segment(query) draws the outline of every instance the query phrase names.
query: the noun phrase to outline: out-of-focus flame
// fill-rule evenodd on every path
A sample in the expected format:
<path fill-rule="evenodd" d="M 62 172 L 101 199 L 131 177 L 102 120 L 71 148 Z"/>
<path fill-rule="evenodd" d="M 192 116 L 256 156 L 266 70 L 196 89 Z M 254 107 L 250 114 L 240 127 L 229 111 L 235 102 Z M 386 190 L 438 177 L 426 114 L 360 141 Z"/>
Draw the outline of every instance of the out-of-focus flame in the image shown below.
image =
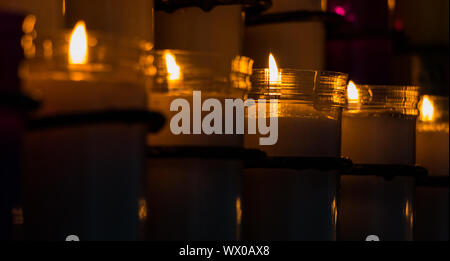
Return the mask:
<path fill-rule="evenodd" d="M 358 103 L 359 101 L 359 91 L 356 85 L 353 81 L 350 81 L 348 85 L 347 92 L 348 101 L 351 103 Z"/>
<path fill-rule="evenodd" d="M 73 30 L 70 38 L 69 49 L 69 64 L 86 64 L 88 60 L 88 35 L 86 30 L 86 26 L 84 21 L 78 21 Z"/>
<path fill-rule="evenodd" d="M 388 8 L 390 12 L 394 12 L 396 7 L 396 0 L 388 0 Z"/>
<path fill-rule="evenodd" d="M 279 73 L 278 69 L 277 64 L 273 55 L 270 52 L 269 59 L 269 80 L 270 84 L 276 84 L 281 82 L 281 73 Z"/>
<path fill-rule="evenodd" d="M 181 71 L 180 66 L 177 65 L 175 58 L 170 52 L 166 52 L 165 57 L 167 70 L 169 75 L 168 74 L 168 79 L 171 80 L 180 80 L 181 78 Z"/>
<path fill-rule="evenodd" d="M 434 115 L 434 106 L 431 100 L 426 96 L 424 96 L 421 106 L 421 120 L 424 121 L 433 121 Z"/>

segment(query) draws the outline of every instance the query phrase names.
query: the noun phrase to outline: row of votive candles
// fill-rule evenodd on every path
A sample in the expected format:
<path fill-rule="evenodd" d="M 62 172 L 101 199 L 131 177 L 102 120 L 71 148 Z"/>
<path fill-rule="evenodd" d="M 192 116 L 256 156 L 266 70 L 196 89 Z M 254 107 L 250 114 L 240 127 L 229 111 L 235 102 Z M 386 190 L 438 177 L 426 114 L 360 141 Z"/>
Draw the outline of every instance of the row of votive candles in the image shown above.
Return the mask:
<path fill-rule="evenodd" d="M 252 69 L 252 59 L 237 56 L 232 62 L 219 55 L 181 51 L 150 51 L 151 46 L 130 41 L 109 40 L 88 32 L 81 21 L 73 31 L 50 42 L 37 43 L 35 56 L 24 63 L 21 69 L 23 89 L 42 98 L 43 106 L 31 116 L 32 121 L 44 120 L 50 117 L 106 111 L 145 111 L 149 109 L 161 112 L 168 120 L 160 132 L 147 135 L 143 122 L 119 122 L 72 124 L 51 128 L 36 128 L 25 135 L 23 165 L 23 207 L 26 238 L 62 240 L 71 235 L 76 235 L 82 240 L 132 240 L 136 239 L 169 240 L 233 240 L 237 239 L 282 240 L 334 240 L 355 229 L 359 234 L 355 240 L 365 239 L 362 235 L 377 234 L 382 239 L 412 239 L 411 235 L 403 229 L 400 235 L 385 237 L 382 231 L 369 231 L 362 220 L 377 219 L 378 227 L 384 227 L 392 216 L 379 214 L 394 207 L 411 232 L 414 203 L 409 197 L 397 205 L 390 205 L 391 198 L 383 198 L 384 207 L 367 210 L 371 202 L 357 194 L 349 195 L 345 193 L 346 186 L 352 182 L 342 178 L 342 198 L 338 197 L 340 176 L 336 168 L 323 169 L 320 163 L 345 155 L 363 164 L 414 164 L 415 127 L 419 92 L 417 87 L 353 86 L 358 95 L 347 93 L 347 74 L 340 73 L 276 68 L 275 58 L 271 57 L 268 69 Z M 171 131 L 171 121 L 177 112 L 170 105 L 177 98 L 185 98 L 193 112 L 202 99 L 215 98 L 220 100 L 246 98 L 270 100 L 249 107 L 244 122 L 262 118 L 268 122 L 277 121 L 277 144 L 262 147 L 260 136 L 253 134 L 188 134 L 174 135 Z M 275 168 L 244 168 L 240 147 L 261 149 L 273 158 L 309 159 L 320 162 L 304 171 L 279 165 Z M 194 131 L 207 113 L 200 110 L 199 121 L 192 119 L 188 129 Z M 342 110 L 347 103 L 349 108 L 342 118 Z M 194 91 L 202 91 L 202 97 L 193 96 Z M 411 194 L 413 187 L 401 186 Z M 365 184 L 358 181 L 356 187 L 363 188 Z M 378 216 L 370 216 L 370 211 L 375 211 Z M 267 108 L 263 114 L 258 114 L 263 107 Z M 339 222 L 342 227 L 337 235 Z M 147 145 L 154 149 L 145 150 Z M 382 193 L 375 196 L 385 197 Z"/>

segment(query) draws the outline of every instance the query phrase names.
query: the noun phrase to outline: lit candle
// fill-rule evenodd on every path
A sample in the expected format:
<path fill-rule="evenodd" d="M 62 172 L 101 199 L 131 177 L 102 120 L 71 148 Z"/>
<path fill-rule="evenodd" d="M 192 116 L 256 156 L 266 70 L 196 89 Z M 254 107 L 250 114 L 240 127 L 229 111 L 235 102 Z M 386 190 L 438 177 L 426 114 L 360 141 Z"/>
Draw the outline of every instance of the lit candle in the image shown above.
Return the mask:
<path fill-rule="evenodd" d="M 174 50 L 162 50 L 155 53 L 155 61 L 157 69 L 156 81 L 149 94 L 149 108 L 162 113 L 167 119 L 167 125 L 158 133 L 149 135 L 147 144 L 152 148 L 162 148 L 169 152 L 150 155 L 148 162 L 146 186 L 148 214 L 146 239 L 155 240 L 237 240 L 240 222 L 239 214 L 240 188 L 243 161 L 236 155 L 230 154 L 242 148 L 242 135 L 213 133 L 207 134 L 203 132 L 202 121 L 209 112 L 202 110 L 205 99 L 216 98 L 222 106 L 222 119 L 225 119 L 225 99 L 243 98 L 251 70 L 252 60 L 245 57 L 238 57 L 231 62 L 227 56 Z M 180 108 L 171 112 L 171 104 L 177 99 L 186 99 L 189 107 L 189 133 L 174 134 L 171 127 L 173 118 L 180 113 Z M 233 64 L 239 64 L 236 69 Z"/>
<path fill-rule="evenodd" d="M 444 241 L 449 239 L 449 191 L 448 186 L 449 164 L 449 146 L 448 97 L 424 95 L 419 103 L 420 115 L 417 123 L 416 142 L 416 160 L 419 165 L 427 168 L 429 172 L 429 178 L 430 184 L 424 183 L 418 184 L 416 191 L 416 215 L 414 231 L 414 239 L 422 241 Z M 447 178 L 447 183 L 441 182 Z"/>
<path fill-rule="evenodd" d="M 416 143 L 416 163 L 419 165 L 427 168 L 431 176 L 449 176 L 449 137 L 448 114 L 448 98 L 435 96 L 429 96 L 427 95 L 422 98 L 420 105 L 420 111 L 421 113 L 417 124 Z"/>
<path fill-rule="evenodd" d="M 250 57 L 254 57 L 256 62 L 255 66 L 262 67 L 261 62 L 265 60 L 267 50 L 271 50 L 277 58 L 279 62 L 288 68 L 311 69 L 320 70 L 324 69 L 325 55 L 325 30 L 323 22 L 311 19 L 311 21 L 305 21 L 302 15 L 302 20 L 294 21 L 292 12 L 302 11 L 311 12 L 318 12 L 326 10 L 326 1 L 321 1 L 299 0 L 294 1 L 284 0 L 275 0 L 271 8 L 261 15 L 253 17 L 249 16 L 244 36 L 244 54 Z M 262 22 L 258 22 L 258 18 L 265 18 Z M 288 16 L 290 20 L 282 20 Z"/>
<path fill-rule="evenodd" d="M 408 166 L 414 165 L 414 159 L 416 108 L 418 100 L 418 87 L 404 86 L 374 86 L 360 85 L 350 82 L 347 91 L 348 108 L 343 114 L 342 125 L 342 155 L 351 158 L 354 164 L 375 164 L 379 167 L 388 164 Z M 399 176 L 403 173 L 394 173 L 394 179 L 388 181 L 383 178 L 384 172 L 380 169 L 380 177 L 367 173 L 358 173 L 358 175 L 342 175 L 341 180 L 341 189 L 339 223 L 340 239 L 362 241 L 373 234 L 381 240 L 412 240 L 412 236 L 414 205 L 414 180 L 413 173 L 409 176 Z M 383 171 L 392 172 L 390 168 Z"/>
<path fill-rule="evenodd" d="M 76 235 L 82 240 L 128 240 L 137 239 L 138 205 L 138 187 L 144 164 L 145 125 L 139 123 L 103 122 L 72 125 L 70 121 L 68 126 L 32 130 L 25 135 L 23 164 L 24 180 L 24 207 L 26 236 L 30 239 L 63 240 L 70 235 Z M 88 113 L 99 113 L 113 110 L 147 110 L 146 91 L 138 63 L 146 51 L 132 42 L 121 41 L 119 37 L 109 43 L 100 35 L 90 34 L 87 29 L 88 25 L 80 20 L 71 33 L 45 40 L 36 44 L 36 56 L 25 61 L 20 72 L 24 90 L 40 97 L 43 102 L 42 107 L 32 115 L 32 121 L 59 116 Z"/>
<path fill-rule="evenodd" d="M 278 121 L 278 139 L 275 145 L 262 146 L 258 143 L 263 135 L 245 134 L 245 147 L 261 149 L 276 160 L 285 157 L 293 158 L 298 162 L 302 161 L 301 157 L 323 158 L 337 158 L 339 154 L 339 145 L 340 141 L 339 130 L 340 114 L 347 78 L 346 74 L 318 71 L 307 71 L 288 69 L 278 69 L 274 57 L 269 55 L 269 69 L 254 70 L 252 88 L 248 97 L 256 99 L 267 99 L 267 103 L 258 103 L 254 106 L 265 106 L 269 108 L 265 115 L 256 115 L 255 110 L 248 109 L 248 118 L 264 118 L 271 122 Z M 243 202 L 243 238 L 249 240 L 332 240 L 336 239 L 337 193 L 337 183 L 338 177 L 336 171 L 322 171 L 315 169 L 296 170 L 282 165 L 276 168 L 268 168 L 253 166 L 244 171 Z"/>

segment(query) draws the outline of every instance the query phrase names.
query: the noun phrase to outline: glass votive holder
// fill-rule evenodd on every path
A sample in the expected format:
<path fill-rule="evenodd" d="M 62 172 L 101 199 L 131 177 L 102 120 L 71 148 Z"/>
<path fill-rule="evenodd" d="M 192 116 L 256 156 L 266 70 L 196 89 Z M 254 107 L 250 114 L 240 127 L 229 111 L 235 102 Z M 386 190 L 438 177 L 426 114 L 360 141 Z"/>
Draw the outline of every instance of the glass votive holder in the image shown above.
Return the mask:
<path fill-rule="evenodd" d="M 33 41 L 35 53 L 29 53 L 20 70 L 23 90 L 40 99 L 43 103 L 40 109 L 30 115 L 23 144 L 23 186 L 25 229 L 26 239 L 39 240 L 65 240 L 68 235 L 76 235 L 82 240 L 137 240 L 138 212 L 138 192 L 140 181 L 145 165 L 145 140 L 149 116 L 146 100 L 145 75 L 140 63 L 147 57 L 152 45 L 148 42 L 125 39 L 112 35 L 98 34 L 87 31 L 84 22 L 79 22 L 72 32 L 65 32 L 50 38 Z"/>
<path fill-rule="evenodd" d="M 282 164 L 269 168 L 257 164 L 247 168 L 244 173 L 243 200 L 243 238 L 247 240 L 332 240 L 336 238 L 337 211 L 338 167 L 322 168 L 328 162 L 339 158 L 340 136 L 340 123 L 341 111 L 345 102 L 344 96 L 347 78 L 346 74 L 334 72 L 281 69 L 275 80 L 268 70 L 254 70 L 249 98 L 255 99 L 256 110 L 249 107 L 247 115 L 248 119 L 255 118 L 278 123 L 276 144 L 263 146 L 259 143 L 263 135 L 245 134 L 245 148 L 257 148 L 267 153 L 271 160 L 280 161 L 287 160 L 297 162 L 295 168 Z M 266 114 L 259 113 L 261 105 L 267 107 Z M 304 165 L 311 161 L 316 162 L 311 166 Z"/>
<path fill-rule="evenodd" d="M 242 136 L 235 133 L 227 134 L 223 132 L 204 133 L 202 121 L 209 112 L 202 109 L 205 100 L 214 98 L 217 103 L 221 105 L 221 122 L 229 115 L 225 110 L 225 99 L 243 99 L 249 87 L 253 61 L 245 57 L 236 57 L 232 60 L 225 56 L 216 54 L 171 50 L 157 50 L 155 54 L 156 77 L 154 82 L 149 86 L 149 108 L 165 115 L 168 121 L 165 127 L 158 133 L 149 135 L 147 142 L 149 149 L 145 187 L 148 214 L 144 221 L 146 229 L 145 239 L 154 240 L 236 240 L 238 236 L 238 210 L 237 205 L 240 201 L 241 181 L 243 162 L 237 155 L 241 155 L 243 144 Z M 190 108 L 189 115 L 189 130 L 175 135 L 172 131 L 171 122 L 179 111 L 171 111 L 171 103 L 182 98 Z"/>
<path fill-rule="evenodd" d="M 412 236 L 414 205 L 414 186 L 416 178 L 412 170 L 408 173 L 410 167 L 414 167 L 415 159 L 415 126 L 417 115 L 417 110 L 419 87 L 411 86 L 381 86 L 359 85 L 350 82 L 347 92 L 347 109 L 343 112 L 342 127 L 342 155 L 349 158 L 356 164 L 363 164 L 356 174 L 345 173 L 341 176 L 340 201 L 340 216 L 339 239 L 362 241 L 369 236 L 376 236 L 381 240 L 412 240 Z M 392 179 L 384 179 L 377 176 L 383 176 L 387 172 L 393 172 Z M 398 167 L 402 175 L 397 174 Z"/>
<path fill-rule="evenodd" d="M 416 215 L 414 231 L 414 240 L 423 241 L 445 241 L 449 239 L 449 235 L 448 231 L 449 225 L 449 190 L 448 186 L 449 170 L 449 101 L 448 97 L 429 95 L 423 95 L 419 104 L 419 110 L 420 114 L 418 119 L 416 133 L 416 163 L 428 169 L 429 173 L 429 177 L 419 183 L 416 188 Z"/>

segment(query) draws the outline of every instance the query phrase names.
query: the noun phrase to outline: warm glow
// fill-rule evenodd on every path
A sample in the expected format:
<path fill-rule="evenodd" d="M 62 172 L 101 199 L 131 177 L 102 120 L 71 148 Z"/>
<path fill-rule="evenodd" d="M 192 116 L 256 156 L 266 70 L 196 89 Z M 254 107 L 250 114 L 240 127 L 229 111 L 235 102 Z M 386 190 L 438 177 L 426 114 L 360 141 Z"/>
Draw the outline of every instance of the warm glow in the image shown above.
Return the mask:
<path fill-rule="evenodd" d="M 236 200 L 236 214 L 237 224 L 240 225 L 241 225 L 242 217 L 242 215 L 241 200 L 239 196 Z"/>
<path fill-rule="evenodd" d="M 350 81 L 348 85 L 347 92 L 347 94 L 349 102 L 354 103 L 360 102 L 359 101 L 359 91 L 356 85 L 353 81 Z"/>
<path fill-rule="evenodd" d="M 180 80 L 181 78 L 181 71 L 180 66 L 177 65 L 175 58 L 170 52 L 166 52 L 165 57 L 168 74 L 169 74 L 168 79 L 171 80 Z"/>
<path fill-rule="evenodd" d="M 396 7 L 396 0 L 388 0 L 388 7 L 389 11 L 394 12 Z"/>
<path fill-rule="evenodd" d="M 88 59 L 88 37 L 84 21 L 79 21 L 75 26 L 70 38 L 69 51 L 69 64 L 86 64 Z"/>
<path fill-rule="evenodd" d="M 270 52 L 269 59 L 269 80 L 271 84 L 281 83 L 281 73 L 279 73 L 278 69 L 277 64 L 273 55 Z"/>
<path fill-rule="evenodd" d="M 434 116 L 434 108 L 433 104 L 429 98 L 425 96 L 423 99 L 421 107 L 421 117 L 422 121 L 432 121 Z"/>

